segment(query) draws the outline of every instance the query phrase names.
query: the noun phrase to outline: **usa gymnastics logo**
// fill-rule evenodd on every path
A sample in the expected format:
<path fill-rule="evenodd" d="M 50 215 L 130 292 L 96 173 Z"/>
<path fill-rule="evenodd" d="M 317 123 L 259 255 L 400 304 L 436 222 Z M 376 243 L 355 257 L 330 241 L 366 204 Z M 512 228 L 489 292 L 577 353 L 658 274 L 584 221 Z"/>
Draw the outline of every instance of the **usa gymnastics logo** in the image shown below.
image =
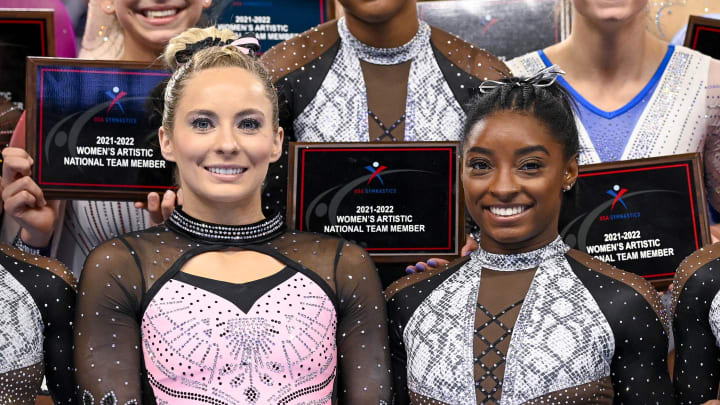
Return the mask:
<path fill-rule="evenodd" d="M 124 115 L 125 111 L 122 105 L 119 101 L 128 94 L 124 91 L 120 91 L 119 87 L 115 86 L 111 91 L 109 90 L 104 93 L 110 100 L 112 100 L 106 112 L 109 113 L 112 109 L 116 104 Z"/>
<path fill-rule="evenodd" d="M 606 191 L 606 195 L 607 194 L 611 196 L 615 198 L 614 199 L 611 205 L 611 210 L 612 212 L 619 201 L 626 210 L 627 206 L 621 197 L 629 191 L 625 188 L 622 188 L 618 185 L 614 185 L 611 189 Z"/>
<path fill-rule="evenodd" d="M 380 174 L 383 171 L 388 168 L 385 166 L 380 164 L 379 162 L 375 161 L 371 165 L 365 166 L 365 169 L 369 171 L 371 175 L 367 182 L 367 185 L 369 185 L 371 181 L 375 178 L 377 178 L 384 187 L 384 182 Z"/>
<path fill-rule="evenodd" d="M 610 213 L 606 215 L 599 215 L 598 219 L 602 222 L 605 221 L 614 221 L 621 220 L 636 219 L 641 216 L 641 212 L 630 212 L 627 204 L 623 197 L 630 197 L 641 192 L 628 193 L 628 189 L 624 188 L 616 184 L 604 193 L 614 198 L 610 202 L 610 199 L 601 205 L 604 207 L 610 206 Z M 613 213 L 618 203 L 625 208 L 625 212 L 619 213 Z"/>

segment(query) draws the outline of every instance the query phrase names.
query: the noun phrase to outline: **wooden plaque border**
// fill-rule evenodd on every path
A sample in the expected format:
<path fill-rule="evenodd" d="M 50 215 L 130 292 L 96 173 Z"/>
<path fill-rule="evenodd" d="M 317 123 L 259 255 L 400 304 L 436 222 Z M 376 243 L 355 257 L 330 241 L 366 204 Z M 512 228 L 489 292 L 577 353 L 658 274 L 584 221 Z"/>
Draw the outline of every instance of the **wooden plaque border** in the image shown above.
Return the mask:
<path fill-rule="evenodd" d="M 698 243 L 700 248 L 711 243 L 711 237 L 709 225 L 708 213 L 703 171 L 702 156 L 697 153 L 690 153 L 657 157 L 593 164 L 580 166 L 578 178 L 582 178 L 584 174 L 605 170 L 616 170 L 631 169 L 649 166 L 660 166 L 678 164 L 689 164 L 695 182 L 691 184 L 694 188 L 694 192 L 691 196 L 698 210 L 699 217 L 698 222 L 699 227 L 698 232 Z M 649 280 L 657 289 L 664 289 L 672 282 L 673 276 L 665 277 Z M 677 269 L 672 269 L 673 274 Z"/>
<path fill-rule="evenodd" d="M 692 49 L 697 50 L 698 31 L 703 28 L 706 28 L 720 33 L 720 20 L 693 15 L 689 16 L 684 45 L 685 46 Z M 697 51 L 702 52 L 702 49 Z"/>
<path fill-rule="evenodd" d="M 296 165 L 297 155 L 301 149 L 316 149 L 340 146 L 344 148 L 386 148 L 399 147 L 397 148 L 452 146 L 456 148 L 456 152 L 454 160 L 456 177 L 455 193 L 457 197 L 453 204 L 455 208 L 455 221 L 456 221 L 453 252 L 449 253 L 403 253 L 399 254 L 387 253 L 370 253 L 376 263 L 413 263 L 426 260 L 432 257 L 442 258 L 451 261 L 461 256 L 461 250 L 465 243 L 465 211 L 464 194 L 460 175 L 462 171 L 459 142 L 405 142 L 381 143 L 339 142 L 335 143 L 295 142 L 290 142 L 288 150 L 289 157 L 287 187 L 287 203 L 286 220 L 289 228 L 296 229 L 295 207 L 297 190 L 296 189 L 297 180 Z"/>
<path fill-rule="evenodd" d="M 38 106 L 36 97 L 37 75 L 37 70 L 43 67 L 111 68 L 120 69 L 163 69 L 163 65 L 159 62 L 153 63 L 100 60 L 89 60 L 66 58 L 28 57 L 26 76 L 26 151 L 37 163 L 37 124 Z M 155 191 L 162 194 L 166 190 L 176 190 L 177 186 L 148 186 L 148 191 L 135 191 L 118 189 L 91 188 L 79 188 L 75 186 L 67 188 L 55 187 L 42 189 L 46 198 L 55 199 L 86 199 L 140 201 L 145 201 L 149 192 Z M 38 165 L 33 165 L 32 178 L 40 186 Z"/>
<path fill-rule="evenodd" d="M 37 55 L 51 57 L 56 56 L 54 28 L 54 9 L 37 9 L 15 8 L 0 8 L 0 20 L 6 19 L 29 20 L 37 20 L 41 21 L 45 24 L 44 37 L 44 44 L 45 51 L 43 55 Z"/>

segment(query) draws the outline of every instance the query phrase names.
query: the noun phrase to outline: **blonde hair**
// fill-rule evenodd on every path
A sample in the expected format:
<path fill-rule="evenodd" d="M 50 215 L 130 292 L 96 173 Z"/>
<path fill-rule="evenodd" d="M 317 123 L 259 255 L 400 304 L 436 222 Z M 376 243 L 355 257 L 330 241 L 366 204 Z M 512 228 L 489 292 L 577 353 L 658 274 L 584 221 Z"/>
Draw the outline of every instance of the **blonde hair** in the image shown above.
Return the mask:
<path fill-rule="evenodd" d="M 188 60 L 181 64 L 176 60 L 179 53 L 188 54 L 187 50 L 191 49 L 204 41 L 208 43 L 214 40 L 219 43 L 228 43 L 238 38 L 231 30 L 221 30 L 215 27 L 207 28 L 191 28 L 171 40 L 167 46 L 163 55 L 165 62 L 174 72 L 165 89 L 163 117 L 162 125 L 165 131 L 171 134 L 174 123 L 177 104 L 185 83 L 194 73 L 217 67 L 239 67 L 253 74 L 262 82 L 267 96 L 272 106 L 272 115 L 273 129 L 277 130 L 279 123 L 277 94 L 272 83 L 271 78 L 260 61 L 253 56 L 246 55 L 237 47 L 233 45 L 212 45 L 190 52 Z"/>

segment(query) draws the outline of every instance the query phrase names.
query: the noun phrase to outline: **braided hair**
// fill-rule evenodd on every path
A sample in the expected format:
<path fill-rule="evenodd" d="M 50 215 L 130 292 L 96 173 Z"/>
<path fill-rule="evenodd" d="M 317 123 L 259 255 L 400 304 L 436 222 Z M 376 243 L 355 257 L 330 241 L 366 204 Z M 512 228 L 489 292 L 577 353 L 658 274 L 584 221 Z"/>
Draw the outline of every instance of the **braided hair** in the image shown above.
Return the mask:
<path fill-rule="evenodd" d="M 463 145 L 474 126 L 486 117 L 500 111 L 510 111 L 523 113 L 534 116 L 548 127 L 552 136 L 556 138 L 564 147 L 564 155 L 567 160 L 579 152 L 579 135 L 573 112 L 573 103 L 569 93 L 556 81 L 559 74 L 563 74 L 555 65 L 542 70 L 532 77 L 505 78 L 499 81 L 485 81 L 480 87 L 480 93 L 471 100 L 468 117 L 465 124 L 462 139 Z"/>

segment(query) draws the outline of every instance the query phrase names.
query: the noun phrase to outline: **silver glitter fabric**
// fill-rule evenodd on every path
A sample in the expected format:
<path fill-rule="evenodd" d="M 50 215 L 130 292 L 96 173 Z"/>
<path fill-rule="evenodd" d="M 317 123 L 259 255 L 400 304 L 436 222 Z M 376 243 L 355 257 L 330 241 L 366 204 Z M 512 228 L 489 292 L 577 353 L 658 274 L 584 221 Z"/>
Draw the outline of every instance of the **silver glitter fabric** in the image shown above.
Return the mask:
<path fill-rule="evenodd" d="M 559 235 L 555 240 L 543 248 L 528 252 L 513 255 L 495 254 L 486 251 L 482 249 L 478 249 L 474 251 L 471 257 L 472 261 L 476 261 L 483 268 L 499 271 L 513 271 L 531 269 L 539 267 L 542 263 L 549 259 L 563 255 L 571 249 L 562 240 Z"/>
<path fill-rule="evenodd" d="M 508 355 L 503 387 L 502 404 L 521 404 L 536 397 L 610 376 L 610 367 L 615 347 L 613 332 L 607 320 L 590 293 L 574 273 L 565 256 L 557 256 L 541 264 L 537 271 L 515 325 Z"/>
<path fill-rule="evenodd" d="M 676 47 L 663 76 L 648 105 L 639 120 L 621 158 L 623 160 L 701 151 L 708 124 L 706 120 L 706 87 L 710 58 L 692 50 L 682 47 Z M 507 64 L 515 75 L 526 75 L 546 67 L 544 63 L 536 51 L 511 60 Z M 601 161 L 582 123 L 577 120 L 581 143 L 580 164 L 600 163 Z"/>
<path fill-rule="evenodd" d="M 449 404 L 468 404 L 475 403 L 475 383 L 473 369 L 473 333 L 477 296 L 480 283 L 481 269 L 479 262 L 471 260 L 433 291 L 416 310 L 405 327 L 403 339 L 407 355 L 407 386 L 410 391 Z"/>
<path fill-rule="evenodd" d="M 503 383 L 502 404 L 521 404 L 549 393 L 610 377 L 610 366 L 615 347 L 612 329 L 592 295 L 573 272 L 565 255 L 570 248 L 558 239 L 536 251 L 515 255 L 493 254 L 480 249 L 474 252 L 469 261 L 434 290 L 418 307 L 409 320 L 402 335 L 407 355 L 407 386 L 411 392 L 449 404 L 467 404 L 476 402 L 473 355 L 473 336 L 477 298 L 483 268 L 501 271 L 514 271 L 538 268 L 513 329 Z"/>
<path fill-rule="evenodd" d="M 0 374 L 32 365 L 43 361 L 43 332 L 44 328 L 41 315 L 29 292 L 4 268 L 0 266 Z"/>
<path fill-rule="evenodd" d="M 433 54 L 430 39 L 430 28 L 426 23 L 420 22 L 418 33 L 409 43 L 397 48 L 374 48 L 360 42 L 348 30 L 343 17 L 337 22 L 340 39 L 340 49 L 320 89 L 310 103 L 294 121 L 293 125 L 297 139 L 304 142 L 369 142 L 367 93 L 359 60 L 380 65 L 393 65 L 412 60 L 408 82 L 408 91 L 406 105 L 405 141 L 439 141 L 459 139 L 466 116 L 447 83 Z"/>
<path fill-rule="evenodd" d="M 717 342 L 717 346 L 720 347 L 720 291 L 715 296 L 712 302 L 709 313 L 709 323 L 711 327 L 712 332 L 715 337 Z"/>

